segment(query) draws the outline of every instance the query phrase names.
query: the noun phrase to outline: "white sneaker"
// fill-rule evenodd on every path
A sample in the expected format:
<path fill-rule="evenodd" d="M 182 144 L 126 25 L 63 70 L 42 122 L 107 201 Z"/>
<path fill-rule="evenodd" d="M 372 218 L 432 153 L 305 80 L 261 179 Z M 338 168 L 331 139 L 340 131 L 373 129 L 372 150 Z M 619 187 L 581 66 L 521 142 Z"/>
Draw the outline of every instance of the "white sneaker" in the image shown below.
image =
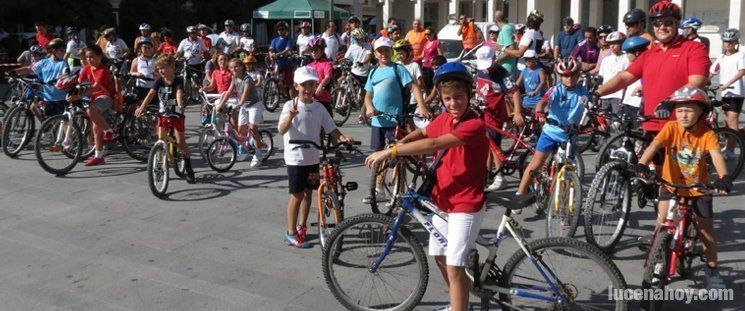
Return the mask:
<path fill-rule="evenodd" d="M 723 158 L 727 161 L 735 159 L 737 157 L 735 153 L 729 150 L 724 149 L 723 151 L 722 149 L 722 154 Z"/>
<path fill-rule="evenodd" d="M 250 164 L 250 167 L 255 168 L 253 167 L 257 167 L 261 165 L 261 161 L 257 156 L 253 156 L 252 160 Z"/>
<path fill-rule="evenodd" d="M 387 197 L 384 192 L 380 190 L 376 190 L 375 201 L 376 202 L 383 202 L 387 201 Z M 373 200 L 372 196 L 370 195 L 369 195 L 364 198 L 363 197 L 362 203 L 365 204 L 370 204 Z"/>
<path fill-rule="evenodd" d="M 485 189 L 485 192 L 491 192 L 499 190 L 504 188 L 505 184 L 504 178 L 501 174 L 497 174 L 494 178 L 493 182 Z"/>

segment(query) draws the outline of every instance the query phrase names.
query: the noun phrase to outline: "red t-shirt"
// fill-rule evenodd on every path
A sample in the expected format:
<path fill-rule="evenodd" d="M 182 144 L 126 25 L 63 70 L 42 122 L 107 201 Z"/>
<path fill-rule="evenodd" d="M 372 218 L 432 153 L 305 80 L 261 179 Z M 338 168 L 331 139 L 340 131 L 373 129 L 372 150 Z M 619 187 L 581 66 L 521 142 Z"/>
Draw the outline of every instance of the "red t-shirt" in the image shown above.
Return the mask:
<path fill-rule="evenodd" d="M 113 78 L 108 68 L 102 64 L 99 68 L 95 68 L 89 65 L 83 68 L 79 77 L 79 82 L 89 82 L 93 83 L 93 87 L 98 87 L 91 96 L 91 98 L 95 99 L 101 96 L 110 96 L 112 99 L 116 91 Z"/>
<path fill-rule="evenodd" d="M 157 54 L 162 54 L 169 55 L 176 54 L 178 47 L 174 44 L 172 44 L 167 41 L 161 43 L 157 50 Z"/>
<path fill-rule="evenodd" d="M 503 123 L 508 120 L 508 115 L 505 98 L 506 95 L 510 95 L 518 91 L 513 82 L 509 73 L 501 66 L 496 66 L 488 71 L 481 70 L 476 73 L 477 83 L 477 89 L 478 95 L 482 96 L 486 101 L 486 106 L 483 111 L 484 122 L 488 125 L 497 128 L 501 128 Z"/>
<path fill-rule="evenodd" d="M 319 85 L 326 77 L 333 77 L 333 63 L 325 58 L 321 60 L 315 60 L 308 65 L 313 68 L 316 72 L 318 77 L 318 81 Z M 320 96 L 313 96 L 318 101 L 324 103 L 332 103 L 332 98 L 330 92 L 324 88 Z"/>
<path fill-rule="evenodd" d="M 201 39 L 203 40 L 203 42 L 208 49 L 212 47 L 212 41 L 209 37 L 205 37 Z"/>
<path fill-rule="evenodd" d="M 37 41 L 40 46 L 46 48 L 47 45 L 51 40 L 55 38 L 55 37 L 52 33 L 48 32 L 46 34 L 36 33 L 35 37 Z"/>
<path fill-rule="evenodd" d="M 217 93 L 222 93 L 227 91 L 232 82 L 232 74 L 229 70 L 225 70 L 215 69 L 212 73 L 212 78 L 216 84 Z"/>
<path fill-rule="evenodd" d="M 660 102 L 671 95 L 678 89 L 688 83 L 688 76 L 697 75 L 707 76 L 711 63 L 705 45 L 678 36 L 678 41 L 668 47 L 667 51 L 663 50 L 659 44 L 641 54 L 629 67 L 627 71 L 643 81 L 643 115 L 648 116 L 653 116 L 656 108 Z M 663 120 L 651 120 L 644 123 L 642 127 L 647 131 L 658 132 L 667 121 Z M 671 120 L 675 119 L 674 114 L 671 114 Z"/>
<path fill-rule="evenodd" d="M 469 111 L 458 125 L 453 124 L 454 117 L 449 112 L 443 113 L 433 120 L 426 128 L 427 137 L 434 138 L 451 133 L 466 144 L 465 145 L 450 148 L 442 159 L 440 164 L 436 171 L 437 182 L 432 193 L 432 201 L 443 211 L 449 213 L 471 213 L 479 211 L 483 208 L 485 198 L 484 193 L 486 165 L 489 146 L 483 121 L 479 119 L 474 111 Z"/>

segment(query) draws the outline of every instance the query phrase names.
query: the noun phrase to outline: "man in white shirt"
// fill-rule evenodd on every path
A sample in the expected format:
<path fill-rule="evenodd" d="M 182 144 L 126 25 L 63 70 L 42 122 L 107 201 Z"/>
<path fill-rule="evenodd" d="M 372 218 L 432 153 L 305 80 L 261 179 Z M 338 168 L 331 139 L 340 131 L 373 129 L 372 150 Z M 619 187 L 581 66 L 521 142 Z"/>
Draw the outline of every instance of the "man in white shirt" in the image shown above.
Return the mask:
<path fill-rule="evenodd" d="M 234 31 L 234 22 L 229 19 L 224 22 L 225 31 L 220 34 L 216 43 L 215 42 L 215 47 L 221 50 L 224 54 L 230 55 L 238 44 L 239 38 L 239 34 Z"/>
<path fill-rule="evenodd" d="M 609 81 L 619 73 L 625 70 L 629 66 L 630 62 L 629 58 L 621 51 L 621 46 L 626 37 L 624 33 L 617 31 L 609 34 L 605 39 L 612 53 L 604 58 L 602 60 L 598 74 L 603 77 L 603 81 Z M 622 111 L 621 101 L 623 97 L 624 91 L 623 89 L 616 92 L 601 97 L 602 109 L 607 110 L 611 109 L 614 114 L 621 115 Z"/>
<path fill-rule="evenodd" d="M 178 46 L 177 53 L 179 57 L 183 57 L 187 59 L 187 63 L 192 66 L 199 65 L 205 57 L 208 49 L 202 40 L 199 39 L 197 35 L 198 31 L 195 26 L 188 26 L 187 29 L 188 37 L 182 40 Z"/>
<path fill-rule="evenodd" d="M 251 35 L 250 28 L 250 24 L 244 23 L 240 26 L 241 36 L 239 40 L 238 49 L 246 53 L 251 54 L 255 51 L 255 42 Z"/>
<path fill-rule="evenodd" d="M 528 16 L 526 24 L 527 29 L 520 40 L 517 49 L 505 47 L 502 48 L 503 52 L 515 57 L 519 58 L 517 67 L 520 71 L 525 68 L 525 61 L 522 55 L 528 50 L 533 50 L 540 54 L 544 39 L 540 27 L 544 19 L 542 13 L 538 11 L 532 11 Z"/>
<path fill-rule="evenodd" d="M 310 49 L 308 49 L 308 45 L 311 39 L 315 37 L 314 35 L 310 33 L 311 29 L 311 26 L 309 22 L 302 22 L 300 29 L 301 33 L 297 36 L 296 40 L 296 44 L 298 48 L 299 55 L 304 56 L 310 56 Z"/>
<path fill-rule="evenodd" d="M 113 27 L 105 30 L 103 34 L 105 39 L 107 40 L 106 47 L 104 52 L 107 58 L 114 60 L 119 60 L 128 57 L 130 52 L 128 47 L 124 41 L 120 37 L 119 39 Z"/>
<path fill-rule="evenodd" d="M 326 21 L 326 30 L 320 36 L 325 40 L 326 44 L 325 53 L 327 58 L 331 60 L 335 60 L 340 47 L 343 46 L 343 42 L 339 36 L 336 31 L 336 25 L 334 21 Z"/>

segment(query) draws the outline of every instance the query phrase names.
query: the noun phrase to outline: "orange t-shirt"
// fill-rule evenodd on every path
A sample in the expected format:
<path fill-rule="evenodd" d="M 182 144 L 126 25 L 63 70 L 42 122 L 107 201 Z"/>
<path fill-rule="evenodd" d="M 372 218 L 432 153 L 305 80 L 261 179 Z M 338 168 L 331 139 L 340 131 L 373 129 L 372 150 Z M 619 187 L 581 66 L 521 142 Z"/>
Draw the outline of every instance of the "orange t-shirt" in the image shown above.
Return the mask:
<path fill-rule="evenodd" d="M 478 34 L 474 23 L 469 23 L 463 26 L 462 37 L 462 43 L 464 49 L 469 50 L 473 49 L 479 42 L 478 38 Z"/>
<path fill-rule="evenodd" d="M 654 139 L 662 145 L 665 149 L 665 159 L 662 169 L 662 179 L 668 182 L 687 185 L 699 183 L 709 184 L 711 181 L 707 166 L 707 160 L 710 151 L 719 148 L 719 143 L 716 134 L 707 126 L 703 126 L 699 125 L 697 129 L 693 131 L 688 131 L 675 121 L 668 121 Z M 700 196 L 704 194 L 700 192 L 692 189 L 690 190 L 679 190 L 678 194 L 685 197 L 696 196 Z"/>
<path fill-rule="evenodd" d="M 422 59 L 422 54 L 423 46 L 425 39 L 424 30 L 416 31 L 415 29 L 411 29 L 407 34 L 405 38 L 412 46 L 413 52 L 413 59 L 416 61 Z"/>

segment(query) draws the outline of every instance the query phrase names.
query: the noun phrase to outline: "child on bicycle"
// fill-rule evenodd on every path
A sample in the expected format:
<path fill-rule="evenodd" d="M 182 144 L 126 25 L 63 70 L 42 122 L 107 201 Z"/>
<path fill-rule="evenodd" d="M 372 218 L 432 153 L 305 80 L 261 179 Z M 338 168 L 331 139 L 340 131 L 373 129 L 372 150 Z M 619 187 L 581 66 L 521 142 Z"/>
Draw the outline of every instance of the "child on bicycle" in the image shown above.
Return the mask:
<path fill-rule="evenodd" d="M 710 156 L 717 173 L 720 177 L 713 185 L 717 192 L 729 192 L 732 188 L 732 177 L 727 174 L 727 166 L 720 150 L 717 136 L 704 120 L 704 116 L 712 109 L 709 97 L 703 90 L 691 87 L 683 87 L 674 93 L 666 104 L 674 111 L 677 122 L 667 122 L 647 148 L 640 159 L 638 169 L 644 172 L 649 170 L 647 166 L 659 150 L 664 148 L 665 154 L 660 177 L 667 182 L 688 185 L 698 183 L 711 184 L 710 175 L 707 168 L 706 153 Z M 724 283 L 717 270 L 717 251 L 716 238 L 713 226 L 713 202 L 711 195 L 695 189 L 677 191 L 679 196 L 693 198 L 692 207 L 697 219 L 696 223 L 700 238 L 704 245 L 708 269 L 706 273 L 707 288 L 724 288 Z M 671 189 L 660 186 L 656 226 L 660 226 L 666 219 L 670 200 L 672 196 Z"/>
<path fill-rule="evenodd" d="M 434 76 L 435 85 L 447 110 L 434 119 L 426 128 L 414 131 L 402 139 L 394 147 L 373 153 L 365 161 L 366 166 L 373 169 L 387 159 L 399 156 L 431 154 L 435 152 L 447 152 L 442 157 L 435 172 L 436 183 L 431 194 L 431 199 L 440 209 L 448 214 L 448 221 L 433 216 L 432 224 L 446 237 L 448 242 L 446 247 L 441 246 L 436 237 L 430 235 L 429 254 L 433 256 L 449 288 L 450 298 L 450 305 L 446 310 L 467 310 L 470 284 L 465 271 L 468 255 L 478 235 L 485 209 L 484 185 L 488 147 L 485 125 L 476 112 L 468 108 L 474 78 L 463 64 L 454 62 L 442 65 Z"/>
<path fill-rule="evenodd" d="M 501 136 L 496 129 L 501 129 L 504 123 L 508 122 L 508 113 L 507 96 L 512 105 L 513 115 L 512 120 L 516 127 L 521 127 L 524 123 L 521 110 L 521 101 L 520 94 L 513 81 L 510 73 L 499 64 L 494 61 L 495 53 L 493 49 L 487 46 L 479 48 L 475 53 L 477 70 L 476 76 L 478 96 L 485 101 L 481 104 L 484 106 L 482 115 L 486 128 L 488 138 L 495 142 L 497 147 L 501 145 Z M 499 171 L 502 165 L 498 155 L 491 151 L 489 155 L 488 167 L 489 166 L 499 172 L 494 177 L 492 184 L 487 187 L 486 191 L 495 191 L 504 188 L 504 179 L 501 172 Z"/>
<path fill-rule="evenodd" d="M 566 129 L 577 126 L 584 111 L 584 105 L 588 100 L 588 91 L 578 84 L 580 73 L 580 61 L 570 57 L 559 60 L 554 67 L 555 72 L 560 76 L 561 83 L 551 88 L 538 103 L 535 108 L 535 119 L 544 124 L 535 148 L 536 151 L 522 176 L 517 193 L 519 195 L 524 194 L 533 178 L 532 173 L 544 165 L 549 156 L 570 138 Z M 522 210 L 514 210 L 518 215 Z"/>
<path fill-rule="evenodd" d="M 233 58 L 229 63 L 229 68 L 232 74 L 233 79 L 227 90 L 222 96 L 216 108 L 218 112 L 228 103 L 236 112 L 232 115 L 232 123 L 237 125 L 239 135 L 246 138 L 246 133 L 249 132 L 256 146 L 255 151 L 250 166 L 255 167 L 260 166 L 262 155 L 259 146 L 261 139 L 258 129 L 258 125 L 263 122 L 263 114 L 264 106 L 259 104 L 260 100 L 254 81 L 250 76 L 246 74 L 244 62 L 237 58 Z M 247 153 L 246 147 L 242 144 L 238 147 L 237 156 L 239 160 L 245 160 Z"/>
<path fill-rule="evenodd" d="M 333 108 L 332 97 L 329 91 L 330 86 L 333 81 L 333 62 L 329 60 L 325 54 L 326 43 L 324 39 L 319 36 L 310 38 L 307 46 L 311 53 L 312 61 L 307 65 L 314 69 L 319 77 L 318 85 L 314 95 L 315 100 L 321 103 L 333 117 Z"/>
<path fill-rule="evenodd" d="M 257 60 L 253 55 L 249 54 L 244 59 L 244 63 L 246 67 L 246 74 L 251 77 L 251 79 L 255 82 L 254 85 L 259 95 L 260 100 L 263 93 L 261 87 L 264 78 L 259 70 L 256 66 Z M 263 105 L 263 101 L 258 104 Z"/>
<path fill-rule="evenodd" d="M 738 29 L 731 28 L 722 33 L 721 36 L 724 48 L 724 52 L 715 62 L 711 67 L 711 76 L 718 74 L 720 75 L 721 92 L 723 105 L 722 109 L 726 114 L 726 119 L 727 127 L 731 128 L 739 133 L 739 118 L 745 96 L 745 53 L 739 51 L 739 40 L 740 34 Z M 727 160 L 736 159 L 737 155 L 732 151 L 734 147 L 732 143 L 729 143 L 727 148 L 723 151 L 723 155 Z"/>
<path fill-rule="evenodd" d="M 174 58 L 168 55 L 160 55 L 156 61 L 156 67 L 160 76 L 155 81 L 150 91 L 135 112 L 135 116 L 139 117 L 145 112 L 148 105 L 157 95 L 160 103 L 159 113 L 174 112 L 182 113 L 181 117 L 177 119 L 161 117 L 159 116 L 157 122 L 159 138 L 165 135 L 161 131 L 166 131 L 168 127 L 173 127 L 177 144 L 183 155 L 185 162 L 186 181 L 191 184 L 196 182 L 190 159 L 190 151 L 185 141 L 185 116 L 182 115 L 185 108 L 184 92 L 183 94 L 184 82 L 182 78 L 176 75 L 175 62 Z"/>
<path fill-rule="evenodd" d="M 306 140 L 321 144 L 320 137 L 322 130 L 332 136 L 333 139 L 343 142 L 351 142 L 352 140 L 344 136 L 338 129 L 323 105 L 314 100 L 313 96 L 318 87 L 318 76 L 313 68 L 306 66 L 297 69 L 294 73 L 295 88 L 299 95 L 285 103 L 279 118 L 278 131 L 283 136 L 284 146 L 284 157 L 287 168 L 290 198 L 287 209 L 287 230 L 284 236 L 285 244 L 298 248 L 308 248 L 312 246 L 305 241 L 307 228 L 306 224 L 312 201 L 312 190 L 318 187 L 320 178 L 319 173 L 320 157 L 318 151 L 301 148 L 294 149 L 297 145 L 288 143 L 291 139 Z"/>
<path fill-rule="evenodd" d="M 518 88 L 523 87 L 525 91 L 522 103 L 523 107 L 532 110 L 543 96 L 548 88 L 548 78 L 547 74 L 539 64 L 539 60 L 535 51 L 531 50 L 527 50 L 523 56 L 526 66 L 519 74 L 517 81 Z"/>
<path fill-rule="evenodd" d="M 154 49 L 152 42 L 149 39 L 145 38 L 138 41 L 139 52 L 139 56 L 133 59 L 130 70 L 130 75 L 136 78 L 135 83 L 135 93 L 138 99 L 143 99 L 151 89 L 155 78 L 159 76 L 155 64 L 155 59 L 153 55 Z M 146 80 L 140 78 L 148 78 L 154 80 Z"/>

